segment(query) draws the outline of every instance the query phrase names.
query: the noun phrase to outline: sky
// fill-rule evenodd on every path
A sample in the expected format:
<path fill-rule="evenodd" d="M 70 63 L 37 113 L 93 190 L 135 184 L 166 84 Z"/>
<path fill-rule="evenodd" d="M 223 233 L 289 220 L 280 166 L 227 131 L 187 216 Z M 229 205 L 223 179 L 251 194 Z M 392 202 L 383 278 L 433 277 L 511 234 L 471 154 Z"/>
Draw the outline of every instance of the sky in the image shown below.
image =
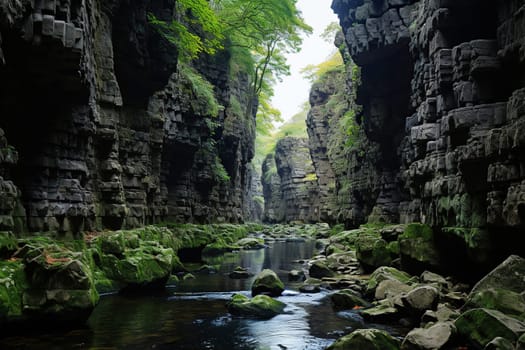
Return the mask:
<path fill-rule="evenodd" d="M 300 107 L 308 98 L 310 86 L 310 82 L 302 77 L 301 69 L 310 64 L 318 64 L 326 60 L 335 49 L 334 45 L 325 41 L 321 36 L 325 28 L 332 22 L 338 22 L 336 15 L 332 11 L 330 7 L 332 0 L 299 0 L 297 6 L 302 12 L 305 22 L 313 28 L 313 33 L 306 37 L 303 42 L 302 49 L 299 53 L 287 55 L 289 66 L 290 64 L 291 75 L 284 77 L 282 82 L 278 82 L 274 88 L 275 94 L 272 100 L 273 106 L 280 110 L 284 120 L 288 119 L 300 111 Z"/>

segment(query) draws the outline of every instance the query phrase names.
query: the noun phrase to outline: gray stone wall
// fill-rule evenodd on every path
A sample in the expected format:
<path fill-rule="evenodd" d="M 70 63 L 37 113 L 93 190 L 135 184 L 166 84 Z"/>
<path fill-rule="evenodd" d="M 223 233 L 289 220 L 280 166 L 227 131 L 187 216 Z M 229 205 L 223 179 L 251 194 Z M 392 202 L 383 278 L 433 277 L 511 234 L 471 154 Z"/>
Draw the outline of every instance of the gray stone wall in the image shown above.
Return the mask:
<path fill-rule="evenodd" d="M 68 234 L 85 230 L 116 229 L 167 220 L 199 222 L 220 221 L 238 222 L 243 220 L 243 191 L 248 182 L 247 165 L 253 155 L 254 115 L 238 115 L 229 107 L 232 96 L 246 106 L 248 81 L 246 76 L 228 80 L 229 56 L 225 53 L 196 64 L 196 68 L 214 84 L 217 101 L 226 108 L 217 115 L 203 113 L 190 84 L 178 71 L 176 65 L 177 52 L 147 22 L 146 13 L 151 12 L 164 19 L 172 19 L 173 1 L 84 0 L 80 1 L 12 1 L 0 4 L 0 120 L 2 157 L 0 163 L 0 229 L 22 231 L 57 231 Z M 218 175 L 218 164 L 222 164 L 227 176 Z"/>
<path fill-rule="evenodd" d="M 388 205 L 390 221 L 406 222 L 423 221 L 441 232 L 438 239 L 466 246 L 469 257 L 482 262 L 486 257 L 519 250 L 519 237 L 525 226 L 524 204 L 522 200 L 524 174 L 519 170 L 524 167 L 522 133 L 525 116 L 522 112 L 525 86 L 523 82 L 525 29 L 522 1 L 424 0 L 382 1 L 362 0 L 335 0 L 331 6 L 339 15 L 351 56 L 362 69 L 362 83 L 358 91 L 358 101 L 363 107 L 362 120 L 367 139 L 379 146 L 379 156 L 375 164 L 384 180 L 380 194 L 367 200 L 367 206 L 375 208 L 364 215 L 363 222 L 384 206 L 385 201 L 397 205 Z"/>

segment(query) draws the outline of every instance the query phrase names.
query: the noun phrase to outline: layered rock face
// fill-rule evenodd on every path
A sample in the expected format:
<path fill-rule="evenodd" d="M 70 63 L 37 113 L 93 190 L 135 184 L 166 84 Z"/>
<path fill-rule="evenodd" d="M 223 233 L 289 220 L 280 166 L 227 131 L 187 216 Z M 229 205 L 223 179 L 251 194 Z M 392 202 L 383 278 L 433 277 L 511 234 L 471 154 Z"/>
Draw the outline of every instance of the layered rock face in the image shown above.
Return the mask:
<path fill-rule="evenodd" d="M 265 220 L 271 222 L 319 222 L 319 190 L 317 178 L 310 154 L 307 139 L 292 137 L 286 137 L 278 141 L 275 152 L 275 156 L 268 156 L 263 165 L 263 183 L 265 202 Z"/>
<path fill-rule="evenodd" d="M 359 221 L 363 221 L 377 214 L 385 221 L 398 222 L 422 221 L 441 231 L 439 236 L 449 242 L 461 243 L 474 261 L 484 261 L 494 250 L 523 251 L 517 243 L 525 223 L 523 196 L 523 127 L 525 119 L 522 106 L 525 94 L 523 79 L 524 65 L 525 20 L 522 1 L 424 0 L 379 1 L 365 0 L 335 0 L 332 6 L 339 16 L 351 56 L 361 68 L 361 85 L 358 91 L 358 102 L 363 108 L 361 125 L 367 139 L 378 147 L 378 156 L 371 161 L 380 175 L 375 184 L 381 191 L 372 198 L 366 198 L 368 210 Z"/>
<path fill-rule="evenodd" d="M 177 53 L 148 23 L 146 16 L 150 11 L 162 19 L 170 20 L 173 13 L 173 1 L 84 0 L 40 1 L 7 0 L 0 5 L 0 130 L 0 230 L 77 232 L 105 228 L 114 229 L 137 226 L 164 220 L 204 222 L 215 221 L 243 221 L 244 189 L 249 186 L 247 165 L 253 156 L 254 114 L 233 107 L 248 105 L 248 78 L 240 73 L 229 74 L 228 53 L 196 63 L 196 69 L 213 84 L 218 103 L 226 108 L 215 112 L 203 101 L 187 73 L 176 67 Z"/>

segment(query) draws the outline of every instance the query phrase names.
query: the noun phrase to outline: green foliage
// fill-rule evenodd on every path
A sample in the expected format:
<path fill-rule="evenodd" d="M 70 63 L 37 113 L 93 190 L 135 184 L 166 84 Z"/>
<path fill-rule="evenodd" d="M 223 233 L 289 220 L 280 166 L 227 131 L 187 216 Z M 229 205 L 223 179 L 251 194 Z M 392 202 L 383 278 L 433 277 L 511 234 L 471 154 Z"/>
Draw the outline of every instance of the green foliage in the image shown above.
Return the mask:
<path fill-rule="evenodd" d="M 295 115 L 280 127 L 278 130 L 265 132 L 258 132 L 255 143 L 255 155 L 253 161 L 254 166 L 260 169 L 265 157 L 269 154 L 274 153 L 277 141 L 287 136 L 296 137 L 307 137 L 306 119 L 309 109 L 308 103 L 304 103 L 300 112 Z"/>
<path fill-rule="evenodd" d="M 214 91 L 214 86 L 193 68 L 186 64 L 182 64 L 178 67 L 182 78 L 188 83 L 195 98 L 191 100 L 196 103 L 192 107 L 196 110 L 207 116 L 216 117 L 222 107 L 217 101 Z"/>
<path fill-rule="evenodd" d="M 212 165 L 212 170 L 217 179 L 221 182 L 226 182 L 230 181 L 230 177 L 223 165 L 221 160 L 219 156 L 215 156 L 215 160 L 213 164 Z"/>
<path fill-rule="evenodd" d="M 304 76 L 307 79 L 312 83 L 318 80 L 323 76 L 329 72 L 335 70 L 340 70 L 344 65 L 343 59 L 341 54 L 339 51 L 335 51 L 326 61 L 316 65 L 309 65 L 303 68 L 301 72 Z"/>
<path fill-rule="evenodd" d="M 175 12 L 178 16 L 169 22 L 163 21 L 159 19 L 152 13 L 148 13 L 148 20 L 164 37 L 178 48 L 179 52 L 179 59 L 186 62 L 195 58 L 202 52 L 209 54 L 214 54 L 216 50 L 222 48 L 222 41 L 224 37 L 222 25 L 207 0 L 177 0 L 175 3 Z"/>

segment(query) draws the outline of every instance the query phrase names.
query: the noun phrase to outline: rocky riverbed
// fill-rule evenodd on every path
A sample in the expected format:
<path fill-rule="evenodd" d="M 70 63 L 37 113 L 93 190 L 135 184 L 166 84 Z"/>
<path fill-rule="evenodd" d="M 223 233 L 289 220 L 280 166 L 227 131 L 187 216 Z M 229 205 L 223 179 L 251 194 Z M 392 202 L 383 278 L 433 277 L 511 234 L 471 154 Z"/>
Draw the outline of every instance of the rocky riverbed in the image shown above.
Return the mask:
<path fill-rule="evenodd" d="M 2 336 L 9 336 L 19 325 L 41 327 L 51 320 L 60 320 L 69 326 L 83 324 L 96 306 L 102 293 L 140 291 L 147 294 L 163 288 L 168 283 L 177 285 L 218 272 L 212 258 L 230 251 L 261 249 L 273 242 L 298 242 L 315 239 L 318 254 L 307 260 L 296 261 L 296 268 L 276 274 L 269 270 L 263 270 L 251 285 L 253 300 L 241 293 L 224 302 L 224 312 L 229 311 L 233 316 L 262 322 L 284 312 L 295 312 L 285 308 L 297 297 L 320 294 L 321 299 L 329 298 L 332 311 L 338 318 L 360 320 L 339 332 L 342 337 L 330 345 L 331 349 L 522 349 L 525 345 L 525 259 L 512 255 L 474 284 L 452 277 L 454 271 L 445 271 L 439 263 L 441 257 L 433 252 L 432 230 L 421 224 L 386 226 L 363 226 L 359 229 L 346 231 L 323 224 L 311 225 L 174 225 L 152 226 L 130 231 L 87 233 L 81 241 L 64 241 L 52 237 L 18 238 L 3 233 L 1 242 L 0 291 L 0 319 L 2 323 Z M 253 278 L 252 271 L 241 263 L 227 272 L 216 277 L 225 280 Z M 290 295 L 281 279 L 294 289 Z M 60 325 L 54 321 L 52 327 L 55 331 Z"/>

